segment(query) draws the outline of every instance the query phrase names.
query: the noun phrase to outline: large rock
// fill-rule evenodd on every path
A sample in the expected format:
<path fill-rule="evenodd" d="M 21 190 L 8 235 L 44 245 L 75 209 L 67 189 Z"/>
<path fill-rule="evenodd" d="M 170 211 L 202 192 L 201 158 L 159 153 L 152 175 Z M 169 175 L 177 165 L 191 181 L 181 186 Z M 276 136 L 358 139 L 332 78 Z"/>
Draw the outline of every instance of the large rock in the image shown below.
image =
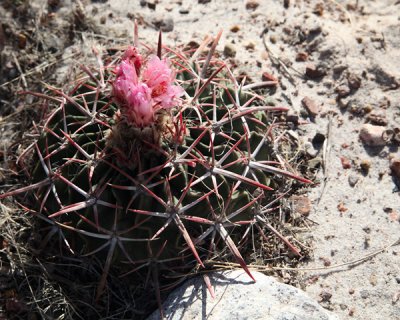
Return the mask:
<path fill-rule="evenodd" d="M 164 304 L 165 319 L 206 320 L 219 320 L 223 319 L 236 320 L 254 320 L 258 319 L 285 320 L 335 320 L 339 318 L 324 309 L 302 291 L 294 287 L 280 283 L 273 278 L 258 272 L 251 272 L 256 280 L 255 284 L 243 270 L 237 270 L 221 273 L 215 273 L 210 275 L 211 282 L 215 292 L 216 297 L 212 298 L 201 276 L 194 278 L 185 283 L 170 294 Z M 147 320 L 157 320 L 161 318 L 157 309 Z"/>

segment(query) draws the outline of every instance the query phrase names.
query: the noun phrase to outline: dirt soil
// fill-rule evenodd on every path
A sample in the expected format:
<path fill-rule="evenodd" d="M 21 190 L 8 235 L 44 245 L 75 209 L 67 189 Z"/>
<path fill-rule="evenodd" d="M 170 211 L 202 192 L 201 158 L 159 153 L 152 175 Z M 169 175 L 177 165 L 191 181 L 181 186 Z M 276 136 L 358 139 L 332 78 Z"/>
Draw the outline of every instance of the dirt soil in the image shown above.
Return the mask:
<path fill-rule="evenodd" d="M 139 20 L 141 41 L 156 44 L 158 28 L 164 31 L 164 41 L 169 47 L 199 43 L 207 35 L 216 35 L 221 28 L 224 32 L 217 50 L 236 67 L 235 74 L 255 82 L 277 78 L 280 82 L 272 97 L 281 104 L 291 108 L 292 133 L 308 157 L 308 166 L 318 169 L 314 179 L 315 184 L 301 200 L 304 208 L 297 206 L 298 214 L 308 215 L 308 226 L 299 242 L 312 244 L 312 258 L 301 266 L 304 270 L 296 273 L 296 283 L 324 306 L 344 319 L 400 319 L 400 151 L 400 0 L 363 1 L 267 0 L 262 1 L 216 0 L 115 1 L 3 0 L 0 5 L 0 108 L 2 136 L 2 160 L 13 149 L 9 142 L 22 133 L 17 130 L 27 124 L 7 120 L 15 113 L 28 113 L 31 120 L 40 117 L 41 110 L 24 110 L 28 98 L 15 95 L 17 90 L 40 90 L 43 81 L 58 87 L 67 87 L 77 63 L 93 63 L 92 47 L 104 48 L 125 45 L 133 39 L 133 19 Z M 7 164 L 0 172 L 0 178 L 14 169 Z M 362 129 L 364 123 L 375 126 Z M 12 181 L 1 181 L 5 187 Z M 370 135 L 374 135 L 372 142 L 368 142 Z"/>

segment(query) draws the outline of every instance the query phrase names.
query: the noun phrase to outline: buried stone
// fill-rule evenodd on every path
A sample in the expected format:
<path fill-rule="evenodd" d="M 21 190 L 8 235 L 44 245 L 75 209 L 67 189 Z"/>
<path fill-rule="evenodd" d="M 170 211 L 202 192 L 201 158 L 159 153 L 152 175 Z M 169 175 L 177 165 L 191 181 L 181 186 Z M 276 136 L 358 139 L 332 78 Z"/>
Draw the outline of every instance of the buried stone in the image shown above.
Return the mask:
<path fill-rule="evenodd" d="M 238 270 L 212 273 L 209 275 L 211 288 L 215 296 L 214 298 L 210 295 L 202 277 L 196 277 L 186 282 L 170 294 L 163 305 L 165 318 L 170 320 L 185 319 L 206 319 L 210 320 L 231 319 L 290 319 L 307 320 L 311 319 L 328 320 L 339 320 L 337 316 L 321 307 L 317 302 L 309 297 L 300 289 L 281 283 L 270 277 L 258 272 L 252 272 L 256 282 L 251 281 L 242 270 Z M 161 320 L 159 311 L 155 311 L 147 320 Z"/>

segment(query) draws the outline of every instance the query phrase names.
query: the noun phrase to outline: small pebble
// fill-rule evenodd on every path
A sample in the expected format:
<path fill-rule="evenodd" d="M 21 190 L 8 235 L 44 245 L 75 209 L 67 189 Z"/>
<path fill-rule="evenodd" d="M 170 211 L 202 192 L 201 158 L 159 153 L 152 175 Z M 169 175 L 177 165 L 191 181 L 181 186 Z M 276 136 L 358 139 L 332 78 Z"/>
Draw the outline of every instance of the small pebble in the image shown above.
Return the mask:
<path fill-rule="evenodd" d="M 312 206 L 311 201 L 307 196 L 299 196 L 293 195 L 295 196 L 292 196 L 288 199 L 290 200 L 294 211 L 302 215 L 303 216 L 307 216 L 310 214 Z"/>
<path fill-rule="evenodd" d="M 377 278 L 375 274 L 373 274 L 369 277 L 369 281 L 371 285 L 376 286 L 377 282 Z"/>
<path fill-rule="evenodd" d="M 315 117 L 320 111 L 320 106 L 312 99 L 308 97 L 304 97 L 301 102 L 306 109 L 310 116 Z"/>
<path fill-rule="evenodd" d="M 347 69 L 348 67 L 347 65 L 339 64 L 333 67 L 333 71 L 336 75 L 340 75 L 343 71 Z"/>
<path fill-rule="evenodd" d="M 351 89 L 356 90 L 360 88 L 361 84 L 361 78 L 355 74 L 354 73 L 350 73 L 347 78 L 348 84 Z"/>
<path fill-rule="evenodd" d="M 399 180 L 400 180 L 400 158 L 392 158 L 390 162 L 390 168 L 393 176 Z"/>
<path fill-rule="evenodd" d="M 259 2 L 254 0 L 250 0 L 252 1 L 248 1 L 246 4 L 246 9 L 250 10 L 254 10 L 258 8 L 259 4 Z"/>
<path fill-rule="evenodd" d="M 305 52 L 298 52 L 296 55 L 295 60 L 298 62 L 304 62 L 308 60 L 308 54 Z"/>
<path fill-rule="evenodd" d="M 383 146 L 385 145 L 387 141 L 385 141 L 383 135 L 386 129 L 385 127 L 372 125 L 370 124 L 364 124 L 361 129 L 360 132 L 359 136 L 361 140 L 365 145 L 374 146 Z"/>
<path fill-rule="evenodd" d="M 373 108 L 370 104 L 366 104 L 368 105 L 365 105 L 362 109 L 365 114 L 370 113 L 373 109 Z"/>
<path fill-rule="evenodd" d="M 168 17 L 164 18 L 165 17 L 157 17 L 152 20 L 153 25 L 157 28 L 164 32 L 169 32 L 173 31 L 174 27 L 174 21 L 172 18 Z"/>
<path fill-rule="evenodd" d="M 240 30 L 240 26 L 239 25 L 235 25 L 231 27 L 230 30 L 231 32 L 236 33 Z"/>
<path fill-rule="evenodd" d="M 367 159 L 363 159 L 360 163 L 360 168 L 363 173 L 367 174 L 369 171 L 371 167 L 371 161 Z"/>
<path fill-rule="evenodd" d="M 390 211 L 388 216 L 390 221 L 395 222 L 397 221 L 400 222 L 400 215 L 397 211 L 393 210 Z"/>
<path fill-rule="evenodd" d="M 322 3 L 317 3 L 314 8 L 313 13 L 319 16 L 323 16 L 324 8 L 324 4 Z"/>
<path fill-rule="evenodd" d="M 366 250 L 370 247 L 371 237 L 369 235 L 365 235 L 367 236 L 364 236 L 364 249 Z"/>
<path fill-rule="evenodd" d="M 384 131 L 382 135 L 383 140 L 386 140 L 384 141 L 389 142 L 391 139 L 392 141 L 393 134 L 394 136 L 394 131 L 392 129 L 388 129 Z"/>
<path fill-rule="evenodd" d="M 270 73 L 268 72 L 263 72 L 262 75 L 262 81 L 272 81 L 279 82 L 279 80 L 274 76 Z"/>
<path fill-rule="evenodd" d="M 290 4 L 290 0 L 284 0 L 284 8 L 287 9 L 289 8 Z"/>
<path fill-rule="evenodd" d="M 292 110 L 289 110 L 286 115 L 286 120 L 287 122 L 291 122 L 295 124 L 298 124 L 299 122 L 299 115 Z"/>
<path fill-rule="evenodd" d="M 397 128 L 397 127 L 393 129 L 393 139 L 392 137 L 393 142 L 398 143 L 396 144 L 400 144 L 400 128 Z"/>
<path fill-rule="evenodd" d="M 369 296 L 369 294 L 367 290 L 361 290 L 360 293 L 361 298 L 363 299 L 367 299 Z"/>
<path fill-rule="evenodd" d="M 149 9 L 154 10 L 156 9 L 156 4 L 155 0 L 147 0 L 146 2 Z"/>
<path fill-rule="evenodd" d="M 308 31 L 309 31 L 309 35 L 315 36 L 321 33 L 322 31 L 322 27 L 320 23 L 316 22 L 315 22 L 310 25 L 312 26 L 309 26 Z"/>
<path fill-rule="evenodd" d="M 255 48 L 255 44 L 252 42 L 250 42 L 245 45 L 245 49 L 249 51 L 253 51 Z"/>
<path fill-rule="evenodd" d="M 382 126 L 386 126 L 388 124 L 388 120 L 387 120 L 385 115 L 382 111 L 378 110 L 371 110 L 371 112 L 366 116 L 366 120 L 370 123 L 374 125 Z"/>
<path fill-rule="evenodd" d="M 332 264 L 330 260 L 328 258 L 324 257 L 320 257 L 319 259 L 323 261 L 323 265 L 326 267 L 330 266 Z M 334 253 L 332 249 L 331 254 L 331 256 L 334 256 Z"/>
<path fill-rule="evenodd" d="M 189 41 L 185 46 L 185 49 L 188 50 L 196 50 L 200 46 L 198 42 L 191 40 L 193 41 Z"/>
<path fill-rule="evenodd" d="M 326 70 L 320 66 L 317 66 L 311 63 L 306 66 L 305 75 L 310 78 L 313 79 L 317 79 L 323 77 L 325 74 L 326 76 Z"/>
<path fill-rule="evenodd" d="M 339 212 L 343 213 L 349 210 L 347 209 L 349 208 L 346 208 L 343 202 L 339 202 L 338 206 L 337 204 L 337 210 L 338 208 Z"/>
<path fill-rule="evenodd" d="M 348 178 L 349 185 L 352 187 L 354 187 L 357 183 L 359 180 L 359 176 L 358 176 L 355 174 L 350 174 Z"/>
<path fill-rule="evenodd" d="M 319 301 L 322 302 L 326 302 L 330 301 L 331 297 L 332 299 L 332 294 L 330 292 L 326 291 L 322 291 L 319 296 L 320 296 L 320 297 Z"/>
<path fill-rule="evenodd" d="M 343 98 L 349 95 L 350 93 L 350 89 L 347 85 L 343 84 L 339 86 L 338 86 L 335 91 L 336 91 L 336 92 L 340 98 Z"/>
<path fill-rule="evenodd" d="M 371 232 L 371 228 L 367 226 L 365 227 L 362 228 L 362 229 L 365 233 L 370 234 Z"/>
<path fill-rule="evenodd" d="M 308 142 L 304 144 L 305 150 L 306 153 L 309 157 L 314 158 L 317 156 L 318 152 L 311 143 Z"/>
<path fill-rule="evenodd" d="M 332 88 L 332 87 L 334 83 L 332 80 L 328 79 L 326 79 L 323 83 L 324 87 L 328 88 L 328 89 Z"/>
<path fill-rule="evenodd" d="M 228 44 L 225 45 L 223 52 L 226 57 L 235 57 L 236 53 L 236 50 L 234 46 L 233 45 L 228 43 Z"/>
<path fill-rule="evenodd" d="M 341 162 L 343 169 L 350 169 L 351 167 L 351 163 L 349 159 L 345 157 L 341 156 L 343 157 L 340 157 Z"/>

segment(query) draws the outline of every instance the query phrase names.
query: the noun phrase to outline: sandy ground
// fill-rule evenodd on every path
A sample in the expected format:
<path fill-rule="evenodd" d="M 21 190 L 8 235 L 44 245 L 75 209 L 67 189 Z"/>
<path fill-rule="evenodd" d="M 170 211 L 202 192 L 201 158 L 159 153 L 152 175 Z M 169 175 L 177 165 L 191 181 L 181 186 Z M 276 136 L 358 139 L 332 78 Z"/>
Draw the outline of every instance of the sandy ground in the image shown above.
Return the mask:
<path fill-rule="evenodd" d="M 53 33 L 43 36 L 43 51 L 53 50 L 53 56 L 57 56 L 56 71 L 46 79 L 62 86 L 68 78 L 75 60 L 83 61 L 92 45 L 127 42 L 132 38 L 134 17 L 140 22 L 140 38 L 145 42 L 156 43 L 158 27 L 164 28 L 164 42 L 171 47 L 193 41 L 199 43 L 207 35 L 216 35 L 220 28 L 224 30 L 218 50 L 237 65 L 236 74 L 244 74 L 253 81 L 260 81 L 263 73 L 268 73 L 279 79 L 280 85 L 273 97 L 279 102 L 292 108 L 294 117 L 298 116 L 302 124 L 293 128 L 302 146 L 306 149 L 310 164 L 319 168 L 314 180 L 316 186 L 308 191 L 312 205 L 308 229 L 303 234 L 304 240 L 311 240 L 313 251 L 311 260 L 301 268 L 329 268 L 321 271 L 313 270 L 298 272 L 297 284 L 323 305 L 345 319 L 400 319 L 400 246 L 394 242 L 399 240 L 400 218 L 399 178 L 390 172 L 390 159 L 400 157 L 398 142 L 393 140 L 380 147 L 365 146 L 359 138 L 360 129 L 364 123 L 376 124 L 392 130 L 400 127 L 400 2 L 395 0 L 367 1 L 282 1 L 275 0 L 253 1 L 132 1 L 78 1 L 29 1 L 37 17 L 52 11 L 53 17 L 49 18 L 47 31 L 54 25 Z M 2 75 L 15 69 L 15 63 L 2 52 Z M 22 23 L 3 11 L 3 33 L 7 33 L 6 24 Z M 3 92 L 2 108 L 15 108 L 6 104 L 7 94 Z M 8 75 L 2 82 L 13 79 L 13 74 Z M 367 260 L 369 254 L 380 252 Z M 75 27 L 71 30 L 71 18 Z"/>

